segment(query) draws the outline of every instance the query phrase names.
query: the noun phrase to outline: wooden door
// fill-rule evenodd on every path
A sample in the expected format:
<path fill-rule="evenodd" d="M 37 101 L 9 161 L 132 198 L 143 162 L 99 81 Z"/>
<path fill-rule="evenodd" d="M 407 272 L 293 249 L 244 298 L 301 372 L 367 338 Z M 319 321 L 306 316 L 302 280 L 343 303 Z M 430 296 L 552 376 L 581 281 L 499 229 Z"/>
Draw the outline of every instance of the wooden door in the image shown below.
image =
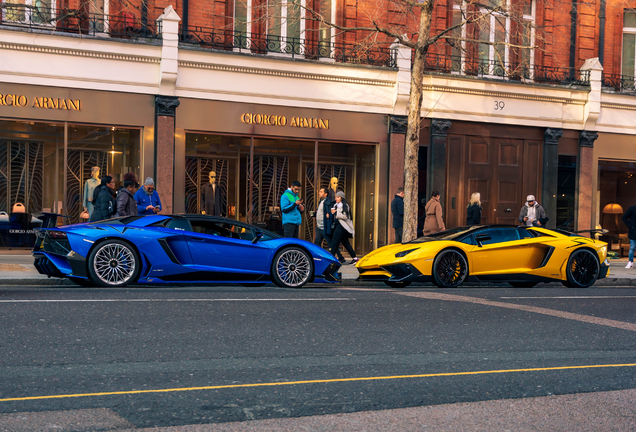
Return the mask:
<path fill-rule="evenodd" d="M 540 201 L 542 170 L 542 143 L 538 141 L 478 136 L 449 136 L 447 158 L 447 196 L 443 198 L 446 211 L 445 219 L 447 228 L 466 225 L 466 208 L 472 193 L 477 192 L 481 193 L 482 211 L 481 224 L 505 224 L 518 225 L 518 215 L 527 195 L 532 194 Z"/>

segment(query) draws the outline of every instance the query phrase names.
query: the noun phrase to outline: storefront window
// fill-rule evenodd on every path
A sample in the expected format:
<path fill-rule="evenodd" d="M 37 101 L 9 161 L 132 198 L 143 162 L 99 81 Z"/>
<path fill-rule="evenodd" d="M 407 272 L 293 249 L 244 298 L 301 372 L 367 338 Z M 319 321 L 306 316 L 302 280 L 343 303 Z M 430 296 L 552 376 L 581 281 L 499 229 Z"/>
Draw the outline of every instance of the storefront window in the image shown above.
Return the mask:
<path fill-rule="evenodd" d="M 628 229 L 622 221 L 622 215 L 614 212 L 622 210 L 623 214 L 630 207 L 636 203 L 636 163 L 632 162 L 609 161 L 599 160 L 599 179 L 598 184 L 600 200 L 599 198 L 600 225 L 610 232 L 606 235 L 618 244 L 619 236 L 628 234 Z M 608 206 L 608 204 L 617 204 L 618 206 L 612 205 Z"/>
<path fill-rule="evenodd" d="M 280 139 L 240 137 L 193 133 L 186 133 L 186 212 L 191 213 L 201 213 L 211 203 L 206 204 L 205 191 L 210 178 L 208 174 L 214 167 L 216 171 L 215 181 L 221 194 L 219 209 L 214 210 L 216 215 L 238 219 L 282 234 L 280 206 L 280 197 L 294 180 L 300 181 L 302 185 L 300 196 L 305 201 L 306 207 L 299 235 L 301 239 L 313 241 L 315 225 L 309 213 L 317 208 L 318 200 L 318 190 L 322 187 L 328 187 L 332 178 L 337 178 L 337 190 L 344 191 L 353 208 L 356 235 L 354 243 L 356 253 L 363 254 L 373 249 L 373 233 L 375 214 L 375 146 L 367 145 Z"/>
<path fill-rule="evenodd" d="M 65 157 L 64 124 L 16 121 L 0 121 L 0 247 L 23 248 L 32 247 L 34 240 L 33 228 L 37 228 L 42 222 L 35 217 L 42 212 L 53 212 L 69 216 L 63 223 L 78 223 L 83 210 L 84 184 L 91 176 L 92 166 L 98 166 L 101 171 L 100 175 L 110 174 L 115 178 L 117 189 L 121 183 L 123 174 L 131 171 L 140 177 L 140 130 L 100 126 L 68 125 L 68 140 L 66 144 L 66 172 L 64 171 Z"/>

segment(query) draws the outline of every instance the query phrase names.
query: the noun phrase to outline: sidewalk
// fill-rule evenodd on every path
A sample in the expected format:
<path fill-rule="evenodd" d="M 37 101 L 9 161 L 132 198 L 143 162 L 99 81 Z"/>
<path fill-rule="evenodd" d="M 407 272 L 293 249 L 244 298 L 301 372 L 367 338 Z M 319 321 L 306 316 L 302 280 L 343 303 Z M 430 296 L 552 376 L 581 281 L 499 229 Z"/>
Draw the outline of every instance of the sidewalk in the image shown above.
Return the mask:
<path fill-rule="evenodd" d="M 77 286 L 67 279 L 52 278 L 39 274 L 33 265 L 33 259 L 31 253 L 12 253 L 0 254 L 0 286 L 5 285 L 66 285 Z M 599 280 L 595 285 L 600 286 L 636 286 L 636 267 L 632 269 L 625 269 L 627 258 L 610 260 L 610 273 L 608 278 Z M 342 266 L 341 270 L 343 281 L 350 283 L 354 282 L 358 276 L 358 272 L 354 265 L 347 264 Z M 355 282 L 360 283 L 368 284 L 366 282 Z"/>

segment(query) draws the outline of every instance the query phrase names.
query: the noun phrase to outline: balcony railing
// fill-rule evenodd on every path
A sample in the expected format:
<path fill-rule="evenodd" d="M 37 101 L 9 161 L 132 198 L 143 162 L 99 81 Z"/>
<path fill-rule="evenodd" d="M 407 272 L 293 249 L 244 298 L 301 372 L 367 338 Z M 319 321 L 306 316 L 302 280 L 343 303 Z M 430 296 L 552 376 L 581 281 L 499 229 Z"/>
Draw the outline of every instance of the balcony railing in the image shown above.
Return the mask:
<path fill-rule="evenodd" d="M 428 54 L 426 58 L 425 71 L 432 72 L 477 77 L 481 79 L 491 79 L 522 82 L 561 85 L 571 85 L 590 86 L 590 76 L 589 71 L 581 71 L 577 69 L 540 66 L 516 65 L 493 60 L 471 59 L 455 56 Z"/>
<path fill-rule="evenodd" d="M 257 54 L 279 55 L 285 57 L 329 61 L 367 65 L 391 67 L 396 67 L 397 61 L 397 52 L 389 48 L 383 48 L 375 46 L 370 47 L 356 44 L 312 41 L 307 39 L 275 36 L 252 33 L 242 33 L 229 30 L 220 30 L 195 26 L 180 29 L 179 39 L 181 43 L 195 45 L 203 48 Z"/>
<path fill-rule="evenodd" d="M 19 4 L 3 3 L 0 25 L 40 31 L 55 31 L 88 35 L 133 39 L 140 38 L 161 39 L 161 32 L 160 23 L 137 17 L 133 11 L 124 11 L 116 15 L 109 15 L 89 13 L 82 9 L 51 8 Z"/>
<path fill-rule="evenodd" d="M 635 76 L 616 75 L 608 74 L 602 74 L 602 86 L 603 90 L 609 90 L 617 92 L 636 92 L 635 83 Z"/>

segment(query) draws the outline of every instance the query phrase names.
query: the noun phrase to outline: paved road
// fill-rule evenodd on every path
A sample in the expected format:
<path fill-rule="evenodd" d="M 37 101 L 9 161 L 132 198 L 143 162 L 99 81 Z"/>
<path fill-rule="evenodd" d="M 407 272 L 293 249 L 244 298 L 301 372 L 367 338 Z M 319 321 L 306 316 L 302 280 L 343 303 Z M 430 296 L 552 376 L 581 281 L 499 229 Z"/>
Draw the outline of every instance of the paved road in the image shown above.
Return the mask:
<path fill-rule="evenodd" d="M 383 287 L 288 290 L 269 287 L 254 289 L 236 287 L 105 289 L 4 287 L 0 291 L 0 430 L 39 430 L 38 413 L 50 426 L 58 416 L 70 428 L 58 427 L 54 430 L 107 430 L 229 422 L 383 410 L 519 398 L 636 389 L 636 290 L 632 288 L 595 288 L 582 290 L 560 288 L 510 289 L 506 288 L 418 289 L 391 290 Z"/>

